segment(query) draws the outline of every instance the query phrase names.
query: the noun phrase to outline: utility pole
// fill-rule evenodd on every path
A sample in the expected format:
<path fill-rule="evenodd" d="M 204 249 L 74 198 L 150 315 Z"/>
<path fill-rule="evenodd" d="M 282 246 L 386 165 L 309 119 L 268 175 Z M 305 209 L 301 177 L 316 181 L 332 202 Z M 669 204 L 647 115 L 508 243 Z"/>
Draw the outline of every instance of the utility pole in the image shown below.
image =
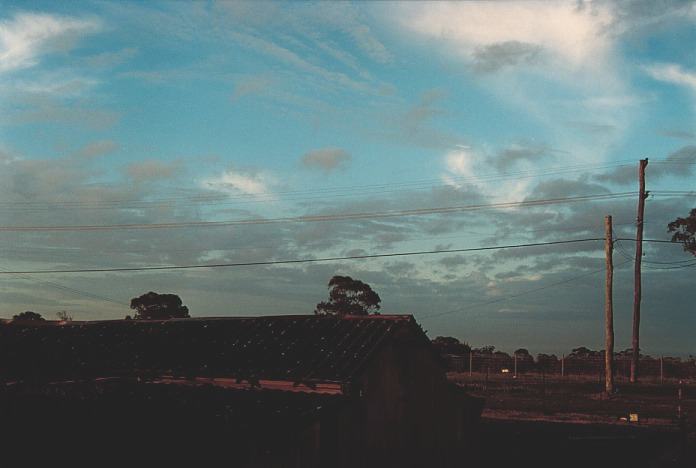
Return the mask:
<path fill-rule="evenodd" d="M 637 220 L 636 247 L 634 271 L 634 298 L 633 315 L 632 338 L 632 353 L 630 371 L 630 382 L 635 383 L 638 379 L 638 371 L 640 350 L 639 345 L 640 314 L 641 296 L 641 271 L 644 218 L 644 210 L 645 200 L 649 194 L 645 189 L 645 170 L 649 160 L 646 158 L 639 162 L 639 194 Z"/>
<path fill-rule="evenodd" d="M 605 217 L 605 246 L 606 268 L 605 305 L 605 393 L 610 396 L 613 392 L 613 363 L 614 341 L 613 312 L 613 245 L 612 222 L 612 217 L 609 215 Z"/>

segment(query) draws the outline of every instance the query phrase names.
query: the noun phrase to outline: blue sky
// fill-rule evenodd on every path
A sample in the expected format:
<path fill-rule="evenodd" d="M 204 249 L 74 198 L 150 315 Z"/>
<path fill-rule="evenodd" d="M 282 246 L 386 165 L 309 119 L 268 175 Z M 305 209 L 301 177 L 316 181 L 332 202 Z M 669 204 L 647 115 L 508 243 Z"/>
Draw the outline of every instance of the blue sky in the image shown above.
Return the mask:
<path fill-rule="evenodd" d="M 0 227 L 115 225 L 272 218 L 472 205 L 634 191 L 637 160 L 650 157 L 646 237 L 668 239 L 665 224 L 694 206 L 694 197 L 668 195 L 667 190 L 693 191 L 696 156 L 696 6 L 690 2 L 299 2 L 0 2 Z M 382 295 L 384 313 L 413 313 L 432 336 L 450 334 L 474 344 L 562 353 L 580 345 L 601 348 L 603 284 L 601 242 L 549 248 L 286 266 L 168 272 L 2 276 L 0 316 L 33 309 L 49 317 L 64 309 L 80 320 L 125 317 L 129 299 L 150 290 L 178 293 L 194 315 L 251 315 L 275 313 L 309 313 L 326 295 L 326 283 L 333 274 L 348 274 L 370 283 Z M 472 247 L 602 236 L 603 215 L 613 214 L 620 235 L 633 236 L 635 197 L 578 203 L 391 218 L 184 228 L 0 232 L 0 256 L 5 270 L 77 269 L 258 261 Z M 647 245 L 645 281 L 643 346 L 649 353 L 693 353 L 693 268 L 682 268 L 690 257 L 674 245 Z M 632 294 L 631 262 L 616 266 L 617 348 L 629 347 Z M 616 264 L 630 260 L 634 244 L 624 241 Z"/>

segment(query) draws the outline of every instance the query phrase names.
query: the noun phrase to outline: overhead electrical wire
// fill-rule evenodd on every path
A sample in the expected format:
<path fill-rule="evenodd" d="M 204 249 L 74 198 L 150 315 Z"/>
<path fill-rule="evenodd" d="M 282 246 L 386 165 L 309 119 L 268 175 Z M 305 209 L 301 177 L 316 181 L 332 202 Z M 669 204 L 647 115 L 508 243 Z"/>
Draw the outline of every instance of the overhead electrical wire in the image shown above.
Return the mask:
<path fill-rule="evenodd" d="M 144 229 L 159 229 L 232 226 L 303 222 L 316 222 L 369 219 L 380 219 L 400 217 L 475 211 L 490 209 L 518 208 L 589 201 L 610 200 L 636 196 L 636 192 L 620 192 L 570 197 L 564 197 L 485 204 L 437 207 L 377 212 L 364 212 L 273 218 L 253 218 L 223 221 L 200 221 L 156 223 L 111 224 L 99 225 L 69 225 L 25 226 L 0 226 L 0 232 L 35 232 L 58 231 L 94 231 Z"/>
<path fill-rule="evenodd" d="M 687 197 L 696 196 L 696 191 L 689 191 L 667 190 L 651 190 L 649 194 L 652 196 L 658 195 L 672 197 Z"/>
<path fill-rule="evenodd" d="M 554 245 L 569 244 L 598 241 L 604 241 L 604 238 L 584 238 L 578 239 L 494 246 L 454 249 L 442 249 L 422 251 L 397 252 L 391 253 L 357 255 L 314 258 L 241 262 L 205 264 L 158 266 L 130 267 L 100 268 L 58 269 L 11 271 L 0 271 L 0 275 L 37 274 L 97 273 L 178 270 L 259 266 L 298 264 L 351 260 L 397 257 L 451 253 L 460 253 L 509 249 Z"/>
<path fill-rule="evenodd" d="M 657 261 L 643 258 L 641 261 L 642 263 L 662 265 L 675 265 L 696 262 L 696 259 L 679 260 L 669 261 Z M 631 258 L 632 261 L 635 261 L 635 257 L 625 251 L 621 245 L 619 237 L 614 239 L 615 244 L 614 244 L 621 253 Z M 677 242 L 668 241 L 671 243 L 680 244 Z M 650 240 L 647 241 L 650 242 Z"/>
<path fill-rule="evenodd" d="M 671 262 L 656 262 L 644 259 L 642 259 L 643 267 L 652 270 L 671 270 L 696 267 L 696 259 L 682 260 Z M 619 238 L 614 238 L 614 245 L 619 253 L 620 254 L 631 262 L 635 262 L 635 257 L 624 250 L 620 242 L 622 239 Z M 668 242 L 680 245 L 679 243 L 668 241 Z M 633 239 L 623 239 L 624 240 L 635 240 Z M 647 242 L 651 242 L 651 240 L 647 240 Z M 652 265 L 657 264 L 661 266 Z"/>
<path fill-rule="evenodd" d="M 188 252 L 223 251 L 248 251 L 271 248 L 275 248 L 279 244 L 275 244 L 247 245 L 240 247 L 229 247 L 205 245 L 205 246 L 198 245 L 194 247 L 174 249 L 165 249 L 160 245 L 151 245 L 147 248 L 110 249 L 98 248 L 98 253 L 118 253 L 123 255 L 146 254 L 151 253 L 164 254 Z M 1 248 L 0 252 L 11 253 L 35 253 L 41 251 L 59 255 L 70 254 L 83 256 L 91 249 L 80 247 L 71 247 L 63 249 L 53 247 L 35 246 L 20 248 Z M 407 237 L 400 239 L 394 239 L 381 242 L 383 244 L 392 244 L 427 241 L 437 242 L 463 238 L 465 234 L 471 236 L 491 236 L 490 232 L 465 231 L 457 229 L 459 235 L 447 236 Z M 569 226 L 562 227 L 556 226 L 537 229 L 518 229 L 514 231 L 514 235 L 543 232 L 558 231 L 566 232 L 570 231 L 579 232 L 590 232 L 597 230 L 599 234 L 603 233 L 603 223 Z M 364 240 L 351 241 L 351 245 L 372 244 L 379 243 L 372 239 L 362 239 Z M 613 226 L 622 226 L 635 225 L 635 222 L 618 223 L 614 222 Z"/>
<path fill-rule="evenodd" d="M 282 195 L 306 195 L 321 194 L 321 198 L 334 194 L 348 191 L 350 195 L 361 195 L 360 191 L 370 191 L 397 187 L 414 188 L 435 188 L 452 186 L 448 184 L 441 184 L 442 179 L 424 179 L 419 181 L 413 181 L 366 185 L 344 186 L 304 190 L 281 191 L 270 194 L 198 194 L 187 197 L 170 197 L 153 200 L 138 200 L 126 199 L 104 200 L 71 200 L 61 201 L 49 200 L 0 202 L 0 207 L 19 208 L 25 209 L 34 205 L 46 204 L 50 208 L 54 208 L 58 205 L 68 208 L 95 205 L 104 205 L 108 208 L 117 207 L 123 205 L 136 207 L 149 204 L 166 204 L 179 201 L 206 202 L 221 202 L 226 204 L 231 200 L 239 200 L 266 201 Z M 450 181 L 455 182 L 476 182 L 541 177 L 591 169 L 600 169 L 613 168 L 630 165 L 619 162 L 597 165 L 579 165 L 554 168 L 544 171 L 522 171 L 481 175 L 477 176 L 451 176 Z M 374 194 L 370 192 L 365 194 Z"/>
<path fill-rule="evenodd" d="M 643 239 L 642 242 L 651 243 L 661 243 L 670 244 L 681 245 L 681 243 L 670 240 L 658 239 Z M 628 241 L 637 242 L 638 240 L 634 238 L 622 238 L 618 237 L 614 240 L 623 241 Z"/>
<path fill-rule="evenodd" d="M 602 268 L 568 278 L 539 287 L 531 289 L 518 293 L 505 296 L 482 302 L 472 304 L 464 309 L 460 308 L 428 315 L 418 316 L 423 319 L 429 319 L 452 314 L 465 312 L 471 309 L 483 306 L 502 302 L 529 294 L 561 285 L 573 282 L 579 279 L 597 274 L 606 270 L 605 268 Z M 615 267 L 621 266 L 631 262 L 629 261 L 615 265 Z"/>
<path fill-rule="evenodd" d="M 541 205 L 589 200 L 601 200 L 634 196 L 634 192 L 607 194 L 482 205 L 443 207 L 370 213 L 355 213 L 263 219 L 175 223 L 69 226 L 0 226 L 0 231 L 45 231 L 135 229 L 154 229 L 179 227 L 224 226 L 247 224 L 267 224 L 285 222 L 309 222 L 354 219 L 383 218 L 479 210 L 490 208 L 505 208 Z M 33 281 L 86 297 L 106 301 L 120 305 L 127 305 L 113 299 L 48 281 L 39 280 L 25 275 L 47 273 L 75 273 L 114 272 L 234 267 L 304 263 L 433 254 L 467 252 L 605 240 L 601 238 L 593 238 L 464 249 L 450 249 L 303 259 L 196 265 L 135 267 L 119 268 L 12 271 L 0 269 L 0 274 Z M 256 195 L 247 194 L 229 195 L 214 194 L 185 197 L 173 197 L 156 200 L 105 200 L 56 202 L 50 201 L 0 202 L 0 210 L 4 206 L 25 212 L 40 209 L 36 205 L 47 203 L 46 210 L 54 210 L 57 204 L 64 208 L 97 209 L 126 209 L 130 206 L 135 209 L 180 201 L 196 203 L 230 204 L 230 200 L 250 200 L 254 202 L 267 201 Z M 336 187 L 314 190 L 279 192 L 271 196 L 286 195 L 322 194 L 321 198 L 349 196 L 360 196 L 393 192 L 399 190 L 377 190 L 398 187 L 421 189 L 442 187 L 446 185 L 422 186 L 426 181 L 407 182 L 346 187 Z M 539 173 L 524 171 L 513 173 L 453 178 L 457 182 L 470 181 L 474 182 L 502 180 L 509 178 L 527 178 L 554 175 L 591 169 L 593 166 L 577 165 Z M 469 306 L 476 307 L 506 300 L 569 282 L 605 270 L 601 269 L 517 294 Z M 695 196 L 695 191 L 655 190 L 651 194 L 674 196 Z M 696 266 L 691 260 L 671 262 L 652 262 L 643 260 L 647 263 L 666 264 L 688 264 L 656 269 L 676 269 Z M 652 160 L 653 164 L 692 165 L 694 161 L 676 161 Z M 618 168 L 633 164 L 615 163 L 601 166 L 594 166 L 594 169 Z M 648 239 L 643 242 L 673 243 L 672 241 Z M 451 311 L 425 317 L 430 318 L 458 311 Z M 635 239 L 617 238 L 616 241 L 635 241 Z M 633 261 L 632 257 L 619 249 L 620 253 Z M 346 194 L 340 192 L 348 190 L 355 192 Z M 356 192 L 363 189 L 365 193 Z"/>
<path fill-rule="evenodd" d="M 52 281 L 42 280 L 19 273 L 15 273 L 10 275 L 18 279 L 31 281 L 70 293 L 79 296 L 91 299 L 95 299 L 100 301 L 107 302 L 119 305 L 124 305 L 128 306 L 128 304 L 121 302 L 105 296 L 92 293 L 75 288 L 69 287 Z M 7 270 L 0 268 L 0 273 L 6 273 L 10 274 Z"/>
<path fill-rule="evenodd" d="M 328 187 L 306 190 L 294 190 L 275 192 L 271 194 L 223 194 L 216 188 L 218 193 L 208 194 L 197 194 L 190 196 L 178 197 L 174 196 L 151 200 L 116 199 L 110 200 L 67 200 L 63 201 L 43 200 L 0 202 L 0 209 L 5 210 L 42 211 L 58 209 L 142 209 L 147 207 L 169 205 L 177 202 L 200 203 L 208 203 L 214 205 L 223 205 L 239 203 L 259 203 L 276 200 L 278 196 L 285 195 L 283 201 L 321 199 L 336 197 L 352 197 L 394 192 L 411 189 L 425 189 L 452 186 L 448 184 L 435 184 L 442 179 L 424 179 L 412 181 L 380 184 Z M 551 168 L 541 171 L 525 171 L 485 174 L 477 176 L 450 176 L 450 181 L 463 183 L 470 182 L 476 183 L 510 179 L 520 179 L 550 176 L 580 171 L 598 170 L 632 166 L 631 160 L 622 160 L 611 163 L 575 165 Z M 690 165 L 695 163 L 691 161 L 676 161 L 652 160 L 652 164 Z M 302 197 L 302 195 L 322 194 L 318 197 Z M 108 186 L 110 184 L 87 184 L 88 187 L 103 185 Z"/>

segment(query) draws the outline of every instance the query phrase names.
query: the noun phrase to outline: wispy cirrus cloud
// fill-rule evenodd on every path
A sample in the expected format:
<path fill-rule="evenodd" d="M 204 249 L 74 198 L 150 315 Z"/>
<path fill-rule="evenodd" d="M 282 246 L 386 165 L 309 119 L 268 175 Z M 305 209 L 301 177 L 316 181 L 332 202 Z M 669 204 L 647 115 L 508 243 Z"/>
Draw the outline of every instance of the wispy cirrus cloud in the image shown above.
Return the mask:
<path fill-rule="evenodd" d="M 35 13 L 18 13 L 10 19 L 0 21 L 0 74 L 31 67 L 37 64 L 41 56 L 52 51 L 68 50 L 72 48 L 79 37 L 83 35 L 96 32 L 102 28 L 99 20 L 95 18 L 75 18 L 49 14 Z"/>
<path fill-rule="evenodd" d="M 687 87 L 696 92 L 696 71 L 688 70 L 682 67 L 681 65 L 673 63 L 662 63 L 646 66 L 645 69 L 646 73 L 654 79 L 660 81 Z"/>
<path fill-rule="evenodd" d="M 601 162 L 632 127 L 638 108 L 644 101 L 635 98 L 619 45 L 618 7 L 612 3 L 565 1 L 552 2 L 538 1 L 472 1 L 401 4 L 399 10 L 386 8 L 385 21 L 391 21 L 402 34 L 402 39 L 425 53 L 439 55 L 452 66 L 460 69 L 474 82 L 495 96 L 497 100 L 543 129 L 544 139 L 578 157 Z M 586 127 L 598 122 L 602 129 L 613 130 L 602 134 L 602 139 L 589 145 L 586 135 L 579 135 L 576 128 L 568 124 L 569 116 L 592 115 L 592 120 Z"/>
<path fill-rule="evenodd" d="M 247 76 L 238 80 L 235 85 L 233 93 L 230 99 L 233 102 L 237 101 L 242 98 L 248 96 L 263 93 L 268 88 L 269 88 L 273 80 L 267 76 Z"/>
<path fill-rule="evenodd" d="M 71 16 L 49 13 L 21 12 L 0 19 L 0 126 L 13 125 L 58 124 L 100 130 L 110 127 L 120 118 L 120 113 L 102 107 L 95 90 L 103 84 L 100 77 L 80 67 L 84 62 L 71 53 L 83 38 L 100 32 L 103 28 L 102 20 L 95 16 L 80 14 Z M 48 60 L 49 56 L 62 55 L 57 61 Z"/>
<path fill-rule="evenodd" d="M 106 69 L 118 66 L 130 60 L 138 54 L 138 48 L 129 47 L 114 51 L 102 52 L 85 58 L 84 63 L 88 66 L 97 69 Z"/>

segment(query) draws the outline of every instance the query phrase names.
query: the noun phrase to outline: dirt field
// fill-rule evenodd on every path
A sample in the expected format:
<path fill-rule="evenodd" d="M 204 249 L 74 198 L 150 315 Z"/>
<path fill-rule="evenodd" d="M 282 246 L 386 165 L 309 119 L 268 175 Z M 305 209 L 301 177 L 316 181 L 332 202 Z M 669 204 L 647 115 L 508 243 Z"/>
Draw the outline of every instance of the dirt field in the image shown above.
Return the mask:
<path fill-rule="evenodd" d="M 617 382 L 617 393 L 608 399 L 602 394 L 603 384 L 596 378 L 560 378 L 531 374 L 519 375 L 516 379 L 511 375 L 460 374 L 452 373 L 449 378 L 468 390 L 471 394 L 486 398 L 477 465 L 483 467 L 522 466 L 551 467 L 563 466 L 594 467 L 696 467 L 696 382 L 669 381 L 664 383 L 648 382 L 632 385 L 624 381 Z M 638 415 L 638 422 L 628 422 L 630 412 Z M 677 397 L 681 386 L 681 400 Z"/>

